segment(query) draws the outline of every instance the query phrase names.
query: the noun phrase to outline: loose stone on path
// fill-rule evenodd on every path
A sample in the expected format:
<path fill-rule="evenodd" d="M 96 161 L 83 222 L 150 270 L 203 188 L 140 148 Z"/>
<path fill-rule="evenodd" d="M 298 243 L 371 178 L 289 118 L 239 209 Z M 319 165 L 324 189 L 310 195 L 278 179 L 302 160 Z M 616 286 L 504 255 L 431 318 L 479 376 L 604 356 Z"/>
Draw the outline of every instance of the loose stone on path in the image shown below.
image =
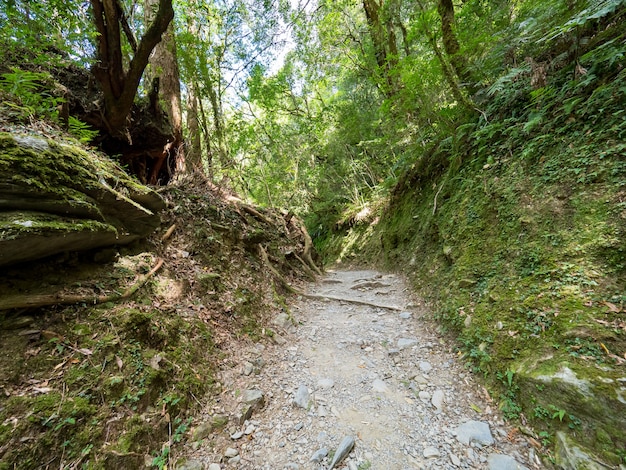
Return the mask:
<path fill-rule="evenodd" d="M 347 456 L 350 452 L 354 446 L 355 441 L 353 436 L 346 436 L 341 442 L 338 447 L 329 466 L 329 470 L 331 470 Z"/>
<path fill-rule="evenodd" d="M 320 463 L 328 454 L 328 449 L 326 448 L 321 448 L 314 453 L 310 459 L 310 461 Z"/>
<path fill-rule="evenodd" d="M 426 458 L 437 458 L 441 456 L 441 454 L 437 448 L 435 447 L 426 447 L 423 452 L 423 456 Z"/>
<path fill-rule="evenodd" d="M 488 424 L 483 422 L 473 420 L 464 423 L 457 428 L 456 432 L 458 441 L 468 446 L 471 442 L 476 442 L 482 445 L 492 445 L 494 441 Z"/>
<path fill-rule="evenodd" d="M 402 338 L 398 339 L 397 344 L 398 349 L 402 350 L 413 346 L 417 344 L 417 339 L 411 338 Z"/>
<path fill-rule="evenodd" d="M 437 410 L 441 410 L 443 405 L 444 397 L 444 392 L 441 390 L 436 390 L 433 394 L 431 401 L 433 405 Z"/>
<path fill-rule="evenodd" d="M 527 467 L 520 464 L 512 457 L 506 455 L 500 454 L 490 454 L 487 461 L 490 470 L 529 470 Z"/>
<path fill-rule="evenodd" d="M 425 361 L 420 361 L 419 363 L 419 367 L 422 372 L 427 373 L 431 371 L 433 367 L 432 366 L 429 362 Z"/>
<path fill-rule="evenodd" d="M 323 389 L 329 389 L 333 387 L 334 385 L 334 380 L 333 380 L 329 378 L 322 378 L 324 379 L 320 379 L 317 383 L 317 387 Z"/>
<path fill-rule="evenodd" d="M 374 392 L 382 393 L 386 393 L 389 392 L 389 388 L 385 382 L 379 379 L 375 379 L 372 384 L 372 388 Z"/>
<path fill-rule="evenodd" d="M 294 404 L 299 407 L 304 409 L 308 409 L 310 405 L 310 401 L 311 401 L 309 389 L 304 385 L 300 385 L 294 396 Z"/>
<path fill-rule="evenodd" d="M 194 441 L 186 446 L 186 461 L 214 462 L 208 470 L 294 470 L 364 469 L 379 470 L 538 470 L 532 448 L 521 434 L 516 434 L 513 440 L 503 439 L 510 431 L 494 411 L 482 412 L 490 408 L 469 373 L 441 336 L 421 302 L 412 302 L 402 294 L 407 291 L 398 276 L 383 277 L 372 271 L 330 273 L 334 282 L 312 285 L 310 292 L 322 300 L 301 299 L 293 304 L 290 316 L 281 318 L 282 343 L 258 343 L 240 351 L 240 358 L 221 370 L 218 379 L 231 393 L 226 393 L 204 413 L 193 433 Z M 382 278 L 388 286 L 353 290 L 349 286 Z M 371 305 L 381 304 L 381 294 L 389 304 L 404 306 L 395 313 Z M 213 428 L 213 416 L 225 415 L 224 423 Z M 338 302 L 336 298 L 354 299 L 364 303 Z"/>

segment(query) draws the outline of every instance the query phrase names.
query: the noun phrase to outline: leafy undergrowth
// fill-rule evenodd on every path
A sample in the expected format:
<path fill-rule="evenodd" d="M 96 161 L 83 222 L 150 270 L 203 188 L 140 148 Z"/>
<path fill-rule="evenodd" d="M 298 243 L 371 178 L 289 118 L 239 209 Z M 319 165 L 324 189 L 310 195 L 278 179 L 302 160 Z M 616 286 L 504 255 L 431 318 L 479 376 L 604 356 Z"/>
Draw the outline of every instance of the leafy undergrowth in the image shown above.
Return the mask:
<path fill-rule="evenodd" d="M 492 86 L 487 110 L 477 120 L 459 127 L 456 134 L 439 142 L 433 152 L 422 157 L 399 183 L 378 219 L 316 242 L 327 258 L 360 262 L 378 260 L 406 271 L 418 291 L 430 300 L 443 329 L 454 334 L 467 365 L 486 380 L 506 417 L 532 424 L 535 431 L 526 430 L 546 448 L 547 462 L 559 462 L 557 439 L 562 432 L 610 466 L 626 462 L 625 404 L 626 374 L 626 125 L 623 104 L 626 100 L 626 72 L 618 59 L 626 54 L 622 24 L 614 24 L 574 64 L 551 73 L 542 88 L 531 87 L 531 68 L 516 69 Z"/>
<path fill-rule="evenodd" d="M 265 247 L 274 268 L 294 283 L 305 275 L 301 264 L 292 254 L 301 252 L 304 240 L 282 214 L 256 209 L 244 212 L 242 204 L 196 178 L 167 188 L 162 192 L 169 206 L 162 216 L 163 226 L 148 242 L 119 250 L 107 249 L 85 254 L 61 256 L 48 261 L 5 268 L 0 284 L 0 295 L 20 293 L 32 296 L 59 293 L 85 296 L 83 304 L 0 312 L 0 341 L 4 350 L 0 360 L 0 469 L 25 468 L 144 468 L 146 464 L 164 468 L 176 453 L 176 446 L 192 423 L 194 410 L 220 391 L 213 379 L 216 366 L 241 341 L 270 341 L 275 333 L 267 326 L 272 316 L 281 309 L 283 292 L 259 255 L 259 244 Z M 126 290 L 162 260 L 164 266 L 127 301 L 94 305 L 88 299 Z M 168 228 L 174 225 L 171 235 L 162 240 Z"/>

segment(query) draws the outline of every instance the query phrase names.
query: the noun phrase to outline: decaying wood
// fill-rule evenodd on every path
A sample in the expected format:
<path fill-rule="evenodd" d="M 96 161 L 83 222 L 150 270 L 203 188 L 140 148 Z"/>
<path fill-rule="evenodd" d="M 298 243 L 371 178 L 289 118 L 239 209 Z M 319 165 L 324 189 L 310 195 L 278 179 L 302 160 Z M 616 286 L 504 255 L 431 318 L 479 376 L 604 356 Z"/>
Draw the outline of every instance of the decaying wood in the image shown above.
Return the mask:
<path fill-rule="evenodd" d="M 163 259 L 158 259 L 157 263 L 147 274 L 140 276 L 136 282 L 121 294 L 118 293 L 107 295 L 63 294 L 64 293 L 50 294 L 45 294 L 15 295 L 6 297 L 0 300 L 0 311 L 18 308 L 34 308 L 55 305 L 67 305 L 80 303 L 93 304 L 99 304 L 109 302 L 114 302 L 129 298 L 143 286 L 162 266 L 164 262 Z"/>
<path fill-rule="evenodd" d="M 391 310 L 396 311 L 402 311 L 406 310 L 397 306 L 379 304 L 367 301 L 355 299 L 339 297 L 327 295 L 301 293 L 301 295 L 306 298 L 318 300 L 325 300 L 325 299 L 356 304 Z"/>

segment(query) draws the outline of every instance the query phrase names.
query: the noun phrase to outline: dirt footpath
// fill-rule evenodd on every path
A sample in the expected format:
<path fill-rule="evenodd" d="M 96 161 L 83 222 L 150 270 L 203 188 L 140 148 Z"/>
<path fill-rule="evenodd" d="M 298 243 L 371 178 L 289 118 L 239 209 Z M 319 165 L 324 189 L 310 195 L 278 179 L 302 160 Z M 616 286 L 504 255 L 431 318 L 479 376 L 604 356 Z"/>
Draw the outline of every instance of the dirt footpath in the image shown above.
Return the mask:
<path fill-rule="evenodd" d="M 276 346 L 255 345 L 242 352 L 241 360 L 224 370 L 221 381 L 226 390 L 221 401 L 205 414 L 208 428 L 222 415 L 228 416 L 229 422 L 216 438 L 212 435 L 195 443 L 187 461 L 180 469 L 327 469 L 331 468 L 396 470 L 413 469 L 482 469 L 499 470 L 541 468 L 534 449 L 525 438 L 504 423 L 487 394 L 475 381 L 440 334 L 421 303 L 409 297 L 403 281 L 395 275 L 366 271 L 329 272 L 323 280 L 309 286 L 308 294 L 291 307 L 291 316 L 286 314 L 276 319 Z"/>

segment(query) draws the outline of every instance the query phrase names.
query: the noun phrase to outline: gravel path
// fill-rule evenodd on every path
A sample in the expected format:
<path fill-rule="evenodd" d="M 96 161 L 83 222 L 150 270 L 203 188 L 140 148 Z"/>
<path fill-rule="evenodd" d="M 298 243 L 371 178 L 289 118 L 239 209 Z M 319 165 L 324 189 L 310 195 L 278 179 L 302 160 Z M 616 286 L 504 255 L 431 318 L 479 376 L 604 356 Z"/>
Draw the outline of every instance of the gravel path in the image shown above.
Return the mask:
<path fill-rule="evenodd" d="M 292 306 L 292 320 L 285 315 L 277 320 L 277 345 L 266 348 L 259 344 L 241 352 L 241 361 L 224 368 L 221 380 L 226 388 L 222 401 L 206 412 L 204 429 L 214 429 L 223 414 L 229 416 L 229 423 L 217 438 L 200 440 L 202 425 L 194 430 L 196 441 L 185 464 L 178 469 L 328 469 L 332 468 L 396 470 L 413 469 L 474 469 L 509 470 L 541 467 L 533 447 L 520 435 L 504 423 L 487 394 L 473 379 L 443 339 L 419 302 L 410 302 L 405 285 L 398 276 L 370 271 L 339 271 L 330 273 L 308 291 L 315 298 L 304 298 Z M 360 302 L 339 301 L 340 297 Z"/>

